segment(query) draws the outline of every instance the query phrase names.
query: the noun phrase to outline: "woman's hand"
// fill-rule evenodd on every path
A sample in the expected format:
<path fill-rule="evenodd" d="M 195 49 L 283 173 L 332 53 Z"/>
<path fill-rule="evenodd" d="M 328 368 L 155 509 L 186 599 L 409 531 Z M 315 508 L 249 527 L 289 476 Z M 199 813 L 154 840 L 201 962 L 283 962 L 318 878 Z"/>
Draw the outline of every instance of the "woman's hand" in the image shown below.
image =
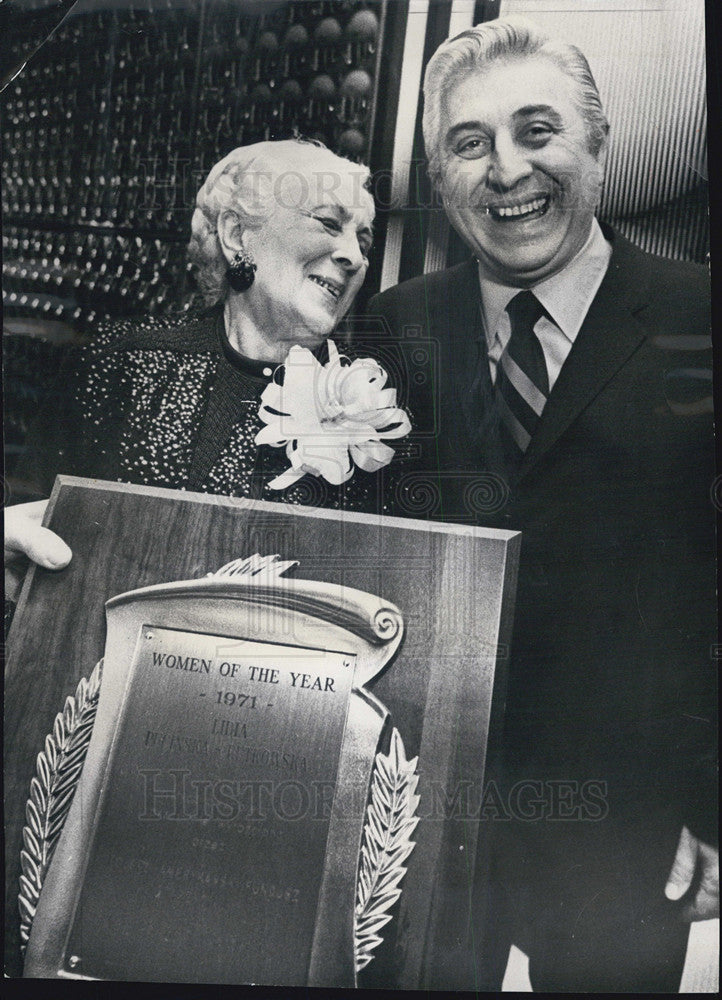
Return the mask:
<path fill-rule="evenodd" d="M 5 508 L 5 597 L 16 602 L 27 565 L 29 560 L 45 568 L 55 570 L 64 568 L 72 558 L 72 551 L 61 538 L 41 524 L 47 505 L 47 499 Z"/>

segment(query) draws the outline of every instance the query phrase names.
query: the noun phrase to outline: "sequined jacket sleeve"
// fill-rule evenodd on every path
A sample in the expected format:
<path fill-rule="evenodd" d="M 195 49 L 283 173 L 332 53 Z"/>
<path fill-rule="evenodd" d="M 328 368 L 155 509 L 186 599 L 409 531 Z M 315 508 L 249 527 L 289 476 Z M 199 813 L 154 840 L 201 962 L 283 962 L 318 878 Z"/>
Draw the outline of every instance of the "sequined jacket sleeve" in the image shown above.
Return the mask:
<path fill-rule="evenodd" d="M 111 354 L 121 357 L 126 324 L 112 324 L 97 331 L 97 335 L 89 347 L 70 347 L 58 371 L 46 373 L 44 396 L 36 419 L 29 428 L 23 455 L 15 471 L 15 477 L 26 493 L 44 497 L 50 493 L 56 475 L 62 474 L 109 479 L 115 479 L 115 443 L 121 422 L 123 369 L 122 363 L 105 369 L 106 401 L 102 414 L 88 412 L 89 380 L 92 374 Z M 100 439 L 103 443 L 99 451 L 92 446 Z"/>

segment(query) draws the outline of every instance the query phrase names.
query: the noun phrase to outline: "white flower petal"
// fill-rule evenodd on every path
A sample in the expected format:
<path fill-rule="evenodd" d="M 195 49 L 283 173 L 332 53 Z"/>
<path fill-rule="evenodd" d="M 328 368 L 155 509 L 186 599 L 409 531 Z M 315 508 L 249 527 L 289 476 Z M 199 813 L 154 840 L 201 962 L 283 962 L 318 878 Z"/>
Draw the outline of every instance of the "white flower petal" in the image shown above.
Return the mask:
<path fill-rule="evenodd" d="M 402 408 L 397 408 L 385 414 L 385 422 L 382 428 L 377 428 L 379 436 L 386 438 L 395 439 L 404 436 L 410 432 L 411 428 L 411 423 L 407 413 Z"/>
<path fill-rule="evenodd" d="M 351 456 L 356 464 L 366 472 L 375 472 L 390 463 L 394 455 L 394 450 L 390 447 L 377 440 L 371 440 L 359 445 L 353 445 L 350 450 Z"/>
<path fill-rule="evenodd" d="M 277 490 L 282 490 L 292 485 L 300 479 L 305 474 L 304 470 L 300 470 L 288 469 L 272 480 L 267 484 L 270 489 Z"/>
<path fill-rule="evenodd" d="M 270 382 L 265 388 L 261 396 L 262 409 L 265 408 L 274 411 L 282 411 L 282 387 L 274 382 Z"/>
<path fill-rule="evenodd" d="M 322 378 L 322 367 L 312 353 L 307 349 L 295 346 L 290 351 L 285 364 L 284 373 L 284 383 L 281 389 L 282 406 L 277 407 L 305 424 L 317 423 L 321 415 L 317 403 L 317 387 Z"/>
<path fill-rule="evenodd" d="M 255 438 L 255 443 L 260 446 L 265 444 L 275 447 L 280 447 L 287 443 L 288 438 L 281 435 L 279 425 L 275 423 L 269 424 L 258 431 Z"/>

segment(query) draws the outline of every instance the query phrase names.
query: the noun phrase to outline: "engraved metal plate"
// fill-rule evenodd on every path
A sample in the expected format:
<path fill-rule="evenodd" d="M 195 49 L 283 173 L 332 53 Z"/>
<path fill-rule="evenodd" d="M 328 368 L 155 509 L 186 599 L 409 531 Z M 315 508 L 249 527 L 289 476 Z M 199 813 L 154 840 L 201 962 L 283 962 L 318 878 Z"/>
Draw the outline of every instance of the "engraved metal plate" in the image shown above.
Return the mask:
<path fill-rule="evenodd" d="M 112 750 L 112 781 L 104 791 L 88 864 L 66 951 L 66 968 L 95 978 L 186 979 L 221 983 L 305 980 L 326 850 L 330 811 L 353 676 L 354 654 L 142 626 L 132 666 L 129 691 Z"/>

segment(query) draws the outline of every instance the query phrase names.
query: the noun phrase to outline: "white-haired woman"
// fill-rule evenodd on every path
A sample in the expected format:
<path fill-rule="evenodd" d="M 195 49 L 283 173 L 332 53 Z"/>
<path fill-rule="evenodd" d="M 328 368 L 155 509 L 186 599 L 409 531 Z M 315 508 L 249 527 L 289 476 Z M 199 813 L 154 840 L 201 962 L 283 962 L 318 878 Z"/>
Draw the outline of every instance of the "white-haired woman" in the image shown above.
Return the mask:
<path fill-rule="evenodd" d="M 373 200 L 367 189 L 368 170 L 308 141 L 286 140 L 238 148 L 214 166 L 197 196 L 189 252 L 207 308 L 172 320 L 156 318 L 115 323 L 99 333 L 72 372 L 62 408 L 40 421 L 22 470 L 22 479 L 41 494 L 48 494 L 56 473 L 324 506 L 383 510 L 377 471 L 390 460 L 391 450 L 381 439 L 403 436 L 409 424 L 384 386 L 384 374 L 370 362 L 343 363 L 325 344 L 350 306 L 365 277 L 372 238 Z M 71 553 L 56 537 L 38 526 L 43 503 L 9 510 L 5 549 L 25 554 L 51 569 L 67 564 Z M 303 440 L 302 428 L 310 429 L 310 443 Z"/>

